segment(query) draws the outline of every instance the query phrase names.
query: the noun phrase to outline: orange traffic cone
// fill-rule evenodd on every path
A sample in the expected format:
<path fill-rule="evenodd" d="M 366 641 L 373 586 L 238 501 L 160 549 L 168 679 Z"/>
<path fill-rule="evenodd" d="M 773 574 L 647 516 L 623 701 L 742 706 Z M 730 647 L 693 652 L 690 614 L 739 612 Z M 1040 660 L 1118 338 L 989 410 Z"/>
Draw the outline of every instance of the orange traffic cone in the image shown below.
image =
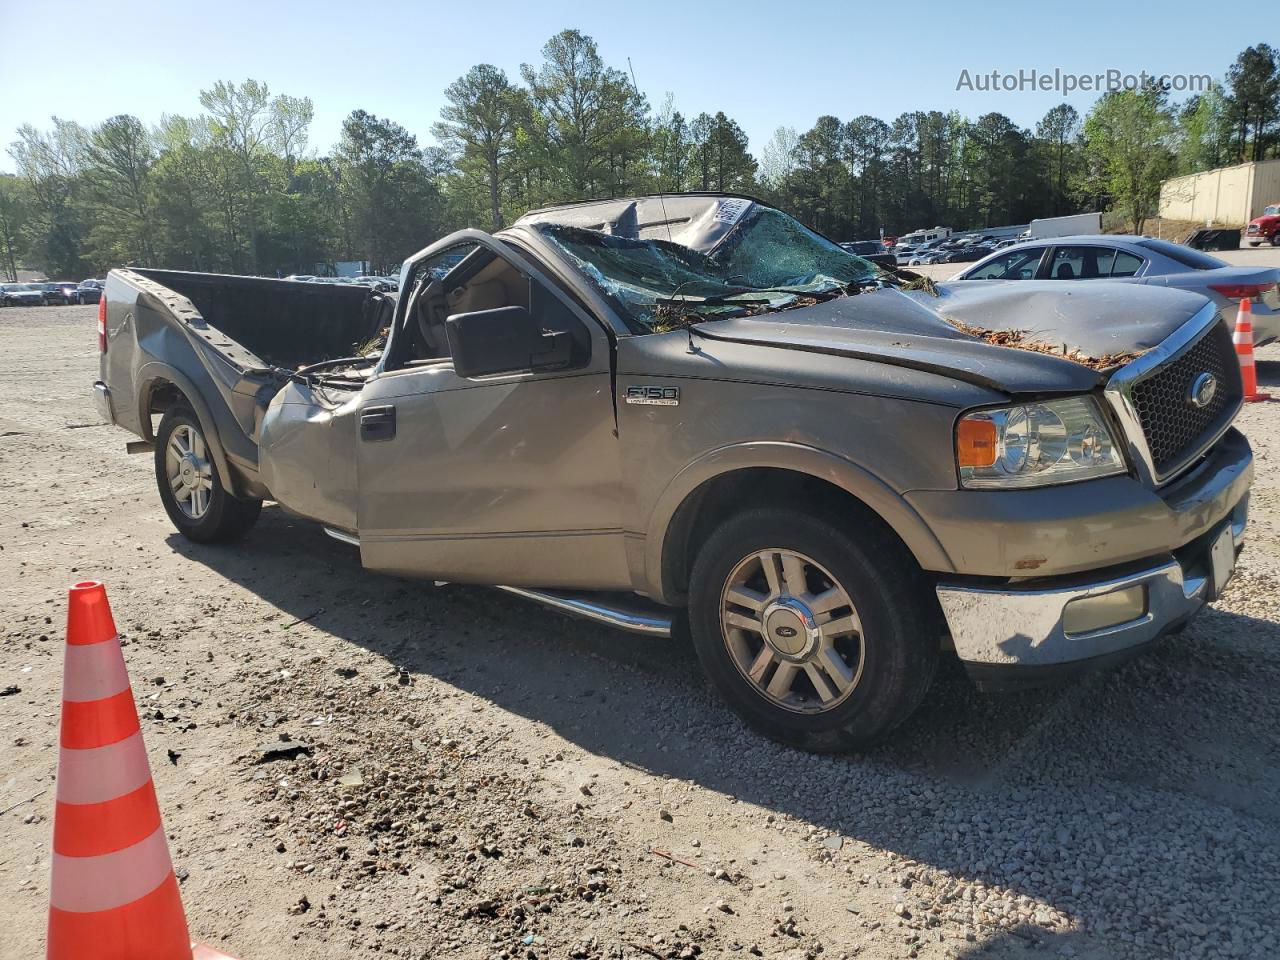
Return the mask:
<path fill-rule="evenodd" d="M 173 870 L 125 664 L 103 584 L 90 582 L 76 584 L 69 592 L 59 764 L 57 778 L 47 956 L 49 960 L 190 960 L 193 954 L 176 877 Z M 204 959 L 224 956 L 202 948 Z"/>
<path fill-rule="evenodd" d="M 1241 369 L 1245 402 L 1256 402 L 1270 400 L 1271 394 L 1258 392 L 1256 366 L 1253 350 L 1253 335 L 1251 302 L 1247 297 L 1240 301 L 1233 338 Z"/>

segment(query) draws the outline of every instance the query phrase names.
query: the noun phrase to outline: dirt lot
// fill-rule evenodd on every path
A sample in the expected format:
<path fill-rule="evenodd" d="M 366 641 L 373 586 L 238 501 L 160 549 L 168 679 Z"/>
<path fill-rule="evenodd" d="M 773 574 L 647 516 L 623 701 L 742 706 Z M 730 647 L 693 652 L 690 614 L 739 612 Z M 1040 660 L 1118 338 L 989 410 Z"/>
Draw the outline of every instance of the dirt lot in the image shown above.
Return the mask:
<path fill-rule="evenodd" d="M 86 577 L 105 580 L 121 631 L 193 933 L 243 958 L 347 958 L 988 957 L 1167 958 L 1280 956 L 1280 403 L 1247 407 L 1241 419 L 1258 455 L 1250 542 L 1229 593 L 1185 633 L 1120 671 L 1054 691 L 991 698 L 974 693 L 956 668 L 944 669 L 924 709 L 893 743 L 868 756 L 811 758 L 753 737 L 704 688 L 690 650 L 574 622 L 487 590 L 408 583 L 361 572 L 355 551 L 271 507 L 246 541 L 233 549 L 196 547 L 174 534 L 157 500 L 150 458 L 124 454 L 125 434 L 98 422 L 88 392 L 97 369 L 93 307 L 0 310 L 0 637 L 0 811 L 0 877 L 4 918 L 0 957 L 27 960 L 43 952 L 66 585 Z M 1280 391 L 1280 348 L 1262 351 L 1261 377 Z M 299 750 L 264 755 L 263 747 L 287 737 Z"/>

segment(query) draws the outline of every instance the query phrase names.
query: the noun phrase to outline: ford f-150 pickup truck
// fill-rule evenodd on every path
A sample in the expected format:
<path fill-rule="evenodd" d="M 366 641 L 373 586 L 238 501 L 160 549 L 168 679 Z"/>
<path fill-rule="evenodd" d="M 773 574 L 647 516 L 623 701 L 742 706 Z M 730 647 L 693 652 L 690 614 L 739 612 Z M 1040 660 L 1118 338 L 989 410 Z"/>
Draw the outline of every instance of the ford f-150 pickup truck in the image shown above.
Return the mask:
<path fill-rule="evenodd" d="M 1025 685 L 1115 661 L 1182 627 L 1230 578 L 1243 538 L 1253 461 L 1247 440 L 1231 426 L 1243 398 L 1230 332 L 1210 302 L 1186 291 L 1115 284 L 994 283 L 935 287 L 873 266 L 768 205 L 740 195 L 686 194 L 585 202 L 534 211 L 497 235 L 464 229 L 406 260 L 397 297 L 360 288 L 136 268 L 111 271 L 100 313 L 101 380 L 94 385 L 101 415 L 138 436 L 131 449 L 152 451 L 161 500 L 177 529 L 196 542 L 231 541 L 251 528 L 265 499 L 319 523 L 335 538 L 358 547 L 364 567 L 402 576 L 497 586 L 559 609 L 647 635 L 688 634 L 712 683 L 753 728 L 807 750 L 840 750 L 883 738 L 922 702 L 940 655 L 953 651 L 981 688 Z"/>

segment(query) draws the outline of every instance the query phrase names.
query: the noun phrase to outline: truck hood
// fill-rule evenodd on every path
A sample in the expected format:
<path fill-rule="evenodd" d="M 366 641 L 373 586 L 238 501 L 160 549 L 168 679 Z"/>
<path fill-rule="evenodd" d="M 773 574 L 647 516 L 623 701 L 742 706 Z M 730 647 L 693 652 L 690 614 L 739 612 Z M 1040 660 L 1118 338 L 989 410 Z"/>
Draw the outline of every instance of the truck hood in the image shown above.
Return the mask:
<path fill-rule="evenodd" d="M 885 289 L 764 315 L 698 324 L 694 329 L 699 336 L 767 347 L 846 356 L 923 370 L 1011 394 L 1077 393 L 1090 391 L 1105 382 L 1109 372 L 1057 355 L 1022 348 L 993 345 L 955 325 L 996 333 L 1023 332 L 1025 341 L 1096 357 L 1140 353 L 1155 346 L 1204 307 L 1205 298 L 1181 291 L 1127 284 L 1085 284 L 1069 286 L 1055 281 L 971 281 L 938 287 L 939 296 Z"/>
<path fill-rule="evenodd" d="M 1280 225 L 1280 215 L 1262 215 L 1250 221 L 1250 225 L 1255 225 L 1260 227 Z"/>

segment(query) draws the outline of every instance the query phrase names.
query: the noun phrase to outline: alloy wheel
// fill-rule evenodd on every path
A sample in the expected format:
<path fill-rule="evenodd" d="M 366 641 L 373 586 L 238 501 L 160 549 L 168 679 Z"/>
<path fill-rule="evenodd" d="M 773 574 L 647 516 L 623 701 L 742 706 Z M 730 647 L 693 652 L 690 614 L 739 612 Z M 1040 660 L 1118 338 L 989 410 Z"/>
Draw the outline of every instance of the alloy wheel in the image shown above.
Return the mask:
<path fill-rule="evenodd" d="M 187 518 L 194 520 L 200 520 L 209 510 L 213 489 L 213 469 L 208 457 L 206 444 L 198 429 L 186 423 L 179 423 L 170 434 L 165 453 L 166 471 L 170 487 L 178 507 Z"/>
<path fill-rule="evenodd" d="M 763 697 L 785 710 L 809 714 L 827 712 L 842 703 L 858 685 L 864 664 L 863 626 L 849 594 L 824 567 L 805 555 L 785 549 L 769 549 L 754 553 L 740 561 L 728 576 L 721 594 L 720 623 L 725 645 L 738 671 Z"/>

